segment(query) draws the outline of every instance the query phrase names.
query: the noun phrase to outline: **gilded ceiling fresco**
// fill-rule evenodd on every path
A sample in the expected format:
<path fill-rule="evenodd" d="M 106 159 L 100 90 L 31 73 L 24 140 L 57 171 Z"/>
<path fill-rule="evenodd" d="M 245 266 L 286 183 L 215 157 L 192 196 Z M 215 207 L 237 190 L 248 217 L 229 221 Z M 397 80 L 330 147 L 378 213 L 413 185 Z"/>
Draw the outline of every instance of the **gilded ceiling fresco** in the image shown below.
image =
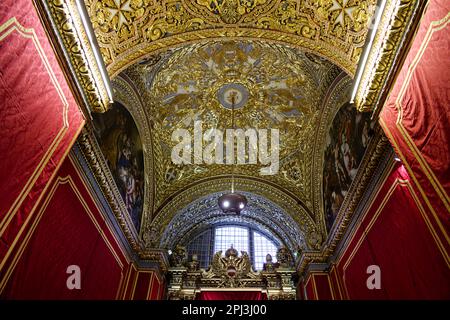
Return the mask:
<path fill-rule="evenodd" d="M 375 9 L 376 0 L 197 0 L 193 1 L 181 0 L 155 1 L 151 0 L 87 0 L 86 4 L 103 57 L 115 88 L 115 96 L 125 103 L 135 119 L 143 140 L 146 184 L 144 202 L 143 236 L 154 240 L 160 237 L 177 213 L 197 198 L 216 192 L 223 192 L 228 188 L 223 182 L 234 175 L 243 192 L 252 192 L 267 199 L 276 195 L 284 195 L 273 199 L 301 230 L 306 249 L 318 249 L 327 235 L 325 211 L 328 207 L 322 187 L 326 136 L 334 116 L 341 105 L 348 101 L 352 77 L 356 69 Z M 195 154 L 191 162 L 173 163 L 172 151 L 179 141 L 173 140 L 174 130 L 184 130 L 193 136 L 198 122 L 202 133 L 210 129 L 225 131 L 231 128 L 265 130 L 279 130 L 279 167 L 270 175 L 261 175 L 262 163 L 232 166 L 225 164 L 207 164 Z M 198 185 L 204 186 L 205 190 L 195 190 Z M 194 150 L 196 141 L 189 141 Z M 249 160 L 251 151 L 244 160 Z"/>
<path fill-rule="evenodd" d="M 147 115 L 152 121 L 153 146 L 156 190 L 154 209 L 158 209 L 168 197 L 196 181 L 213 176 L 230 175 L 233 169 L 236 175 L 255 177 L 278 185 L 283 189 L 288 190 L 312 212 L 312 175 L 314 140 L 321 121 L 323 96 L 340 70 L 325 59 L 281 45 L 246 41 L 226 41 L 192 45 L 178 50 L 149 70 L 148 64 L 138 64 L 125 72 L 142 93 Z M 171 140 L 174 129 L 183 128 L 192 133 L 196 120 L 202 121 L 203 131 L 214 127 L 223 131 L 228 128 L 237 128 L 278 129 L 280 133 L 280 167 L 277 174 L 264 176 L 259 175 L 260 165 L 248 164 L 235 166 L 199 163 L 190 165 L 174 165 L 171 160 L 171 150 L 178 143 Z M 239 98 L 234 113 L 234 124 L 232 123 L 231 110 L 224 97 L 229 90 L 237 92 Z"/>
<path fill-rule="evenodd" d="M 370 24 L 370 20 L 375 10 L 376 0 L 200 0 L 87 0 L 86 3 L 102 53 L 110 74 L 114 77 L 121 71 L 149 54 L 175 46 L 204 39 L 231 38 L 264 39 L 294 45 L 308 51 L 322 55 L 351 74 L 355 71 Z"/>

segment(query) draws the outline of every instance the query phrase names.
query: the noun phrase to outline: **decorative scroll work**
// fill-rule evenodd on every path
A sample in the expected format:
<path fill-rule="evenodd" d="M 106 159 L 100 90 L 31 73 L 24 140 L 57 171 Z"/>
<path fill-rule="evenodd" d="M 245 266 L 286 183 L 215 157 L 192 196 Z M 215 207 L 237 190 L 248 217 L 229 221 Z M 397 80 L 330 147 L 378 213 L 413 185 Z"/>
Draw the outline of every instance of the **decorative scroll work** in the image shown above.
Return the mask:
<path fill-rule="evenodd" d="M 89 109 L 95 112 L 103 112 L 108 109 L 110 101 L 105 84 L 94 56 L 94 53 L 84 30 L 81 19 L 76 8 L 75 0 L 60 1 L 56 0 L 47 0 L 45 1 L 36 1 L 38 10 L 51 27 L 46 29 L 52 29 L 54 35 L 51 35 L 54 45 L 61 43 L 61 46 L 68 59 L 69 68 L 76 83 L 82 94 Z"/>
<path fill-rule="evenodd" d="M 223 280 L 218 285 L 218 287 L 235 287 L 244 285 L 243 279 L 248 278 L 252 279 L 256 278 L 256 273 L 252 269 L 251 262 L 248 253 L 244 251 L 241 252 L 241 256 L 238 256 L 237 250 L 232 247 L 225 252 L 225 257 L 222 256 L 222 251 L 217 252 L 214 254 L 212 263 L 210 269 L 201 276 L 206 279 L 210 279 L 219 277 Z"/>
<path fill-rule="evenodd" d="M 171 276 L 168 288 L 168 293 L 169 299 L 175 300 L 182 299 L 194 299 L 197 293 L 204 289 L 216 288 L 218 290 L 225 288 L 233 288 L 238 291 L 251 288 L 263 291 L 267 293 L 269 299 L 295 299 L 296 295 L 296 288 L 293 277 L 295 272 L 284 253 L 279 254 L 282 263 L 273 264 L 268 254 L 265 270 L 260 272 L 253 271 L 250 258 L 247 252 L 243 251 L 239 254 L 237 250 L 232 247 L 226 250 L 224 257 L 221 251 L 215 253 L 210 267 L 206 270 L 195 268 L 192 263 L 185 262 L 185 250 L 181 247 L 177 247 L 173 253 L 175 262 L 169 270 Z"/>
<path fill-rule="evenodd" d="M 109 72 L 113 77 L 150 53 L 189 42 L 193 42 L 209 38 L 240 38 L 265 39 L 294 45 L 325 57 L 351 74 L 355 71 L 375 8 L 376 0 L 251 0 L 247 1 L 237 0 L 216 1 L 210 0 L 88 0 L 86 3 L 102 53 Z"/>
<path fill-rule="evenodd" d="M 400 52 L 407 36 L 411 36 L 420 19 L 423 10 L 427 1 L 421 0 L 386 0 L 385 10 L 382 15 L 380 23 L 375 36 L 373 44 L 368 56 L 367 63 L 363 71 L 355 99 L 356 108 L 360 111 L 370 111 L 377 109 L 381 95 L 386 88 L 388 82 L 392 75 L 392 71 L 399 61 Z"/>

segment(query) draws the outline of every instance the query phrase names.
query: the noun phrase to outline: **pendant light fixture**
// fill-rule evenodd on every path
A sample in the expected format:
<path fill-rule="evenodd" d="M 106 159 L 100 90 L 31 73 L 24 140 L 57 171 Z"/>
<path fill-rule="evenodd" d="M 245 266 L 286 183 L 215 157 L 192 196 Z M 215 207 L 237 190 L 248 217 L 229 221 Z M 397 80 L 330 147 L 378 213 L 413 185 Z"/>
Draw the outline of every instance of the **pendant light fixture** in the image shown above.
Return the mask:
<path fill-rule="evenodd" d="M 235 192 L 234 187 L 234 170 L 235 165 L 234 152 L 233 153 L 232 167 L 231 188 L 231 193 L 226 193 L 219 197 L 218 202 L 219 206 L 224 213 L 234 213 L 239 214 L 246 207 L 247 203 L 247 199 L 245 196 Z M 234 117 L 235 101 L 236 97 L 231 92 L 231 99 L 232 109 L 231 113 L 232 119 L 232 126 L 233 132 L 235 128 Z"/>

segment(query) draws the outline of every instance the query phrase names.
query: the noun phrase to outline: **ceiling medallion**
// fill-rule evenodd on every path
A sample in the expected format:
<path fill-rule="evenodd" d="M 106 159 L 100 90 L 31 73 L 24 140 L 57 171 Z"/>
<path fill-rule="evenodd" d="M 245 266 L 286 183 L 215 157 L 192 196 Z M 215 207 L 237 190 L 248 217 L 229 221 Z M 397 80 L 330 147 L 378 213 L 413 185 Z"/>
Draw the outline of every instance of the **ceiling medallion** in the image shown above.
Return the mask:
<path fill-rule="evenodd" d="M 239 83 L 227 83 L 222 85 L 217 92 L 217 98 L 220 103 L 224 108 L 232 110 L 233 109 L 239 109 L 243 107 L 248 101 L 249 97 L 249 91 L 246 86 Z M 233 99 L 234 101 L 234 108 L 233 105 Z"/>

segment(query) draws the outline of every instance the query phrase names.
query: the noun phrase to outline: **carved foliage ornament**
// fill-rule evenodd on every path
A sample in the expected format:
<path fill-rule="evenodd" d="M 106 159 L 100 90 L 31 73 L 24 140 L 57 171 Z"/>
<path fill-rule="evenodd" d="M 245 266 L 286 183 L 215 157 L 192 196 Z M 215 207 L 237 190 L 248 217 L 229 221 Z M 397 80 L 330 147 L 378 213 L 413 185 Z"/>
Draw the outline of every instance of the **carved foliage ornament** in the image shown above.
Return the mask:
<path fill-rule="evenodd" d="M 178 45 L 207 38 L 231 37 L 258 38 L 280 41 L 302 47 L 307 50 L 324 56 L 351 74 L 354 73 L 368 31 L 369 21 L 375 10 L 375 0 L 241 0 L 170 0 L 166 1 L 152 0 L 88 0 L 86 3 L 102 53 L 109 72 L 113 77 L 133 63 L 138 61 L 151 52 Z"/>
<path fill-rule="evenodd" d="M 35 1 L 38 10 L 44 18 L 49 20 L 57 39 L 53 41 L 54 45 L 60 44 L 68 59 L 69 68 L 78 89 L 79 87 L 85 103 L 93 112 L 103 112 L 107 110 L 111 101 L 108 95 L 106 85 L 103 80 L 92 49 L 82 23 L 81 18 L 76 8 L 75 0 L 68 0 L 64 1 L 54 0 L 48 0 L 44 1 Z"/>
<path fill-rule="evenodd" d="M 363 71 L 361 78 L 361 82 L 356 93 L 355 102 L 356 108 L 360 111 L 371 111 L 377 108 L 380 103 L 380 97 L 388 81 L 395 66 L 399 61 L 400 50 L 405 40 L 410 34 L 414 34 L 415 27 L 417 26 L 427 1 L 423 0 L 386 0 L 385 9 L 382 14 L 379 26 L 377 29 L 372 47 L 369 53 L 367 63 Z"/>

